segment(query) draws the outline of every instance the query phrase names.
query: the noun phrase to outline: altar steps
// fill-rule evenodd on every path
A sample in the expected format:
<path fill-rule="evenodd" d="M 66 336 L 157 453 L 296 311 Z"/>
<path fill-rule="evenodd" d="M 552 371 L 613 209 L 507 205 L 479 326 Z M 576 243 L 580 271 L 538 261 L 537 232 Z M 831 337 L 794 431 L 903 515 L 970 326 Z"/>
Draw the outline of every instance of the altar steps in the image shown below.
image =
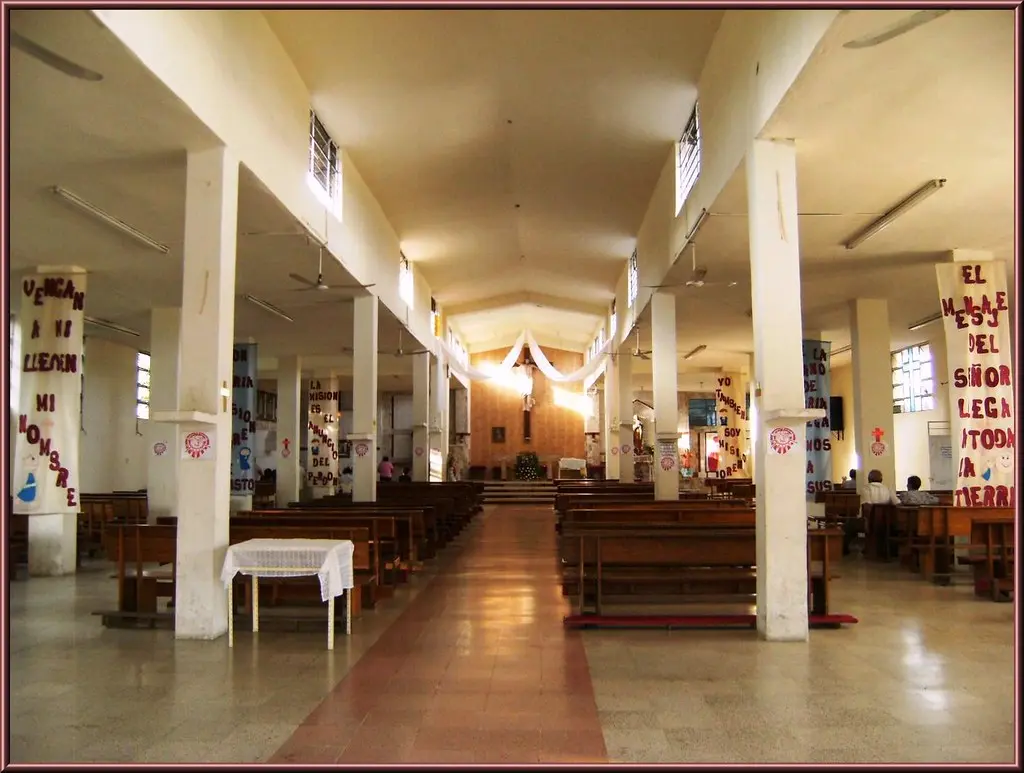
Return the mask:
<path fill-rule="evenodd" d="M 552 482 L 547 480 L 527 481 L 485 481 L 484 486 L 483 503 L 488 504 L 508 504 L 512 505 L 531 504 L 545 504 L 553 506 L 555 498 L 555 488 Z"/>

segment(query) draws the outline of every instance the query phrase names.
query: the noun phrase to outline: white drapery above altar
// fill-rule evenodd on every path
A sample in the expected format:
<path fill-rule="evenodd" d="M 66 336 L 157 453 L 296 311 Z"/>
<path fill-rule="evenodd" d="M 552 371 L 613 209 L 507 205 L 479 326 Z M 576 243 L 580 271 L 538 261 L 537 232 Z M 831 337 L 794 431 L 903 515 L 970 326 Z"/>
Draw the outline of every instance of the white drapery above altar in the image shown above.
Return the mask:
<path fill-rule="evenodd" d="M 514 378 L 513 371 L 525 343 L 529 347 L 531 355 L 538 369 L 550 380 L 557 383 L 589 382 L 604 366 L 606 358 L 612 349 L 613 339 L 609 339 L 584 366 L 568 374 L 562 374 L 551 364 L 529 330 L 525 330 L 520 335 L 500 365 L 479 368 L 467 363 L 463 364 L 457 358 L 456 353 L 445 340 L 438 338 L 441 348 L 447 359 L 450 369 L 463 379 L 478 381 L 496 379 L 508 380 Z"/>

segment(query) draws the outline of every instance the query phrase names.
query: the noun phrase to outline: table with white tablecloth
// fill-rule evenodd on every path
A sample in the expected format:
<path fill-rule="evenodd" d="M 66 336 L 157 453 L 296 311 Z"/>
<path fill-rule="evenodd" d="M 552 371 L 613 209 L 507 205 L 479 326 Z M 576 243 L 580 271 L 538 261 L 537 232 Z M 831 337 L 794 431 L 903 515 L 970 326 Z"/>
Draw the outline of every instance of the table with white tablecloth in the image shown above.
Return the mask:
<path fill-rule="evenodd" d="M 586 477 L 587 463 L 585 459 L 573 458 L 561 458 L 558 463 L 559 473 L 559 478 L 562 478 L 564 472 L 570 471 L 576 474 L 574 477 Z"/>
<path fill-rule="evenodd" d="M 275 578 L 318 575 L 321 588 L 321 598 L 328 603 L 328 649 L 334 649 L 334 633 L 335 597 L 343 595 L 347 598 L 346 621 L 346 633 L 351 633 L 351 593 L 354 586 L 353 556 L 354 544 L 349 540 L 309 539 L 254 539 L 228 546 L 221 575 L 228 593 L 228 624 L 229 646 L 233 646 L 234 623 L 233 578 L 238 573 L 252 577 L 253 632 L 259 632 L 259 600 L 258 593 L 260 577 Z"/>

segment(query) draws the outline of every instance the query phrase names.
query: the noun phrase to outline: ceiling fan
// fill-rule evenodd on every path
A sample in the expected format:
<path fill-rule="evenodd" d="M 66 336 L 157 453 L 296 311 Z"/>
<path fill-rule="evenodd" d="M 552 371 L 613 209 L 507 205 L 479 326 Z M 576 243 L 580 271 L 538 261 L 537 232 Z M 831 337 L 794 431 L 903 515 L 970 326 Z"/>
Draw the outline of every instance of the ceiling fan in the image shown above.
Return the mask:
<path fill-rule="evenodd" d="M 635 350 L 631 352 L 631 356 L 650 361 L 652 352 L 651 350 L 640 350 L 639 330 L 637 327 L 636 332 L 636 346 Z"/>
<path fill-rule="evenodd" d="M 294 292 L 322 291 L 350 289 L 367 289 L 376 285 L 373 283 L 367 284 L 335 285 L 331 286 L 324 283 L 323 278 L 322 265 L 322 257 L 323 249 L 321 246 L 319 253 L 318 275 L 316 283 L 300 275 L 290 272 L 289 277 L 307 286 L 306 287 L 293 289 Z"/>
<path fill-rule="evenodd" d="M 418 354 L 430 353 L 430 350 L 424 349 L 418 349 L 410 351 L 404 351 L 402 344 L 402 331 L 400 328 L 399 333 L 399 341 L 397 350 L 391 351 L 378 350 L 378 354 L 393 356 L 400 358 L 405 356 L 420 355 Z"/>
<path fill-rule="evenodd" d="M 18 49 L 48 66 L 68 76 L 83 80 L 95 82 L 103 80 L 103 75 L 99 73 L 81 66 L 26 38 L 15 31 L 10 31 L 10 38 L 11 46 Z"/>
<path fill-rule="evenodd" d="M 696 288 L 700 288 L 708 286 L 723 286 L 731 288 L 737 286 L 738 282 L 734 281 L 724 282 L 709 282 L 705 281 L 708 269 L 704 266 L 698 266 L 696 262 L 696 243 L 691 241 L 692 269 L 690 278 L 681 283 L 680 282 L 649 286 L 648 287 L 654 289 L 662 289 L 682 286 Z"/>

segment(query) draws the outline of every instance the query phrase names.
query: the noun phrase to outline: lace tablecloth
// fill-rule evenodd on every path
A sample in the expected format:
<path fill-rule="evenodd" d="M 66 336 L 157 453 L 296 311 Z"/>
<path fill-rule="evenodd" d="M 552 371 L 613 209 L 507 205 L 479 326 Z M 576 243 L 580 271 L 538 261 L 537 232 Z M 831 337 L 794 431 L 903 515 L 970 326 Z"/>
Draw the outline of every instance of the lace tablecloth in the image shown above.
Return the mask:
<path fill-rule="evenodd" d="M 327 601 L 343 594 L 345 590 L 354 588 L 353 565 L 354 543 L 348 540 L 306 539 L 255 539 L 229 546 L 221 574 L 222 581 L 227 588 L 237 573 L 258 577 L 292 577 L 317 575 L 320 581 L 322 601 Z"/>
<path fill-rule="evenodd" d="M 587 467 L 587 463 L 585 459 L 571 458 L 561 458 L 559 462 L 559 466 L 561 469 L 582 471 L 586 471 Z"/>

